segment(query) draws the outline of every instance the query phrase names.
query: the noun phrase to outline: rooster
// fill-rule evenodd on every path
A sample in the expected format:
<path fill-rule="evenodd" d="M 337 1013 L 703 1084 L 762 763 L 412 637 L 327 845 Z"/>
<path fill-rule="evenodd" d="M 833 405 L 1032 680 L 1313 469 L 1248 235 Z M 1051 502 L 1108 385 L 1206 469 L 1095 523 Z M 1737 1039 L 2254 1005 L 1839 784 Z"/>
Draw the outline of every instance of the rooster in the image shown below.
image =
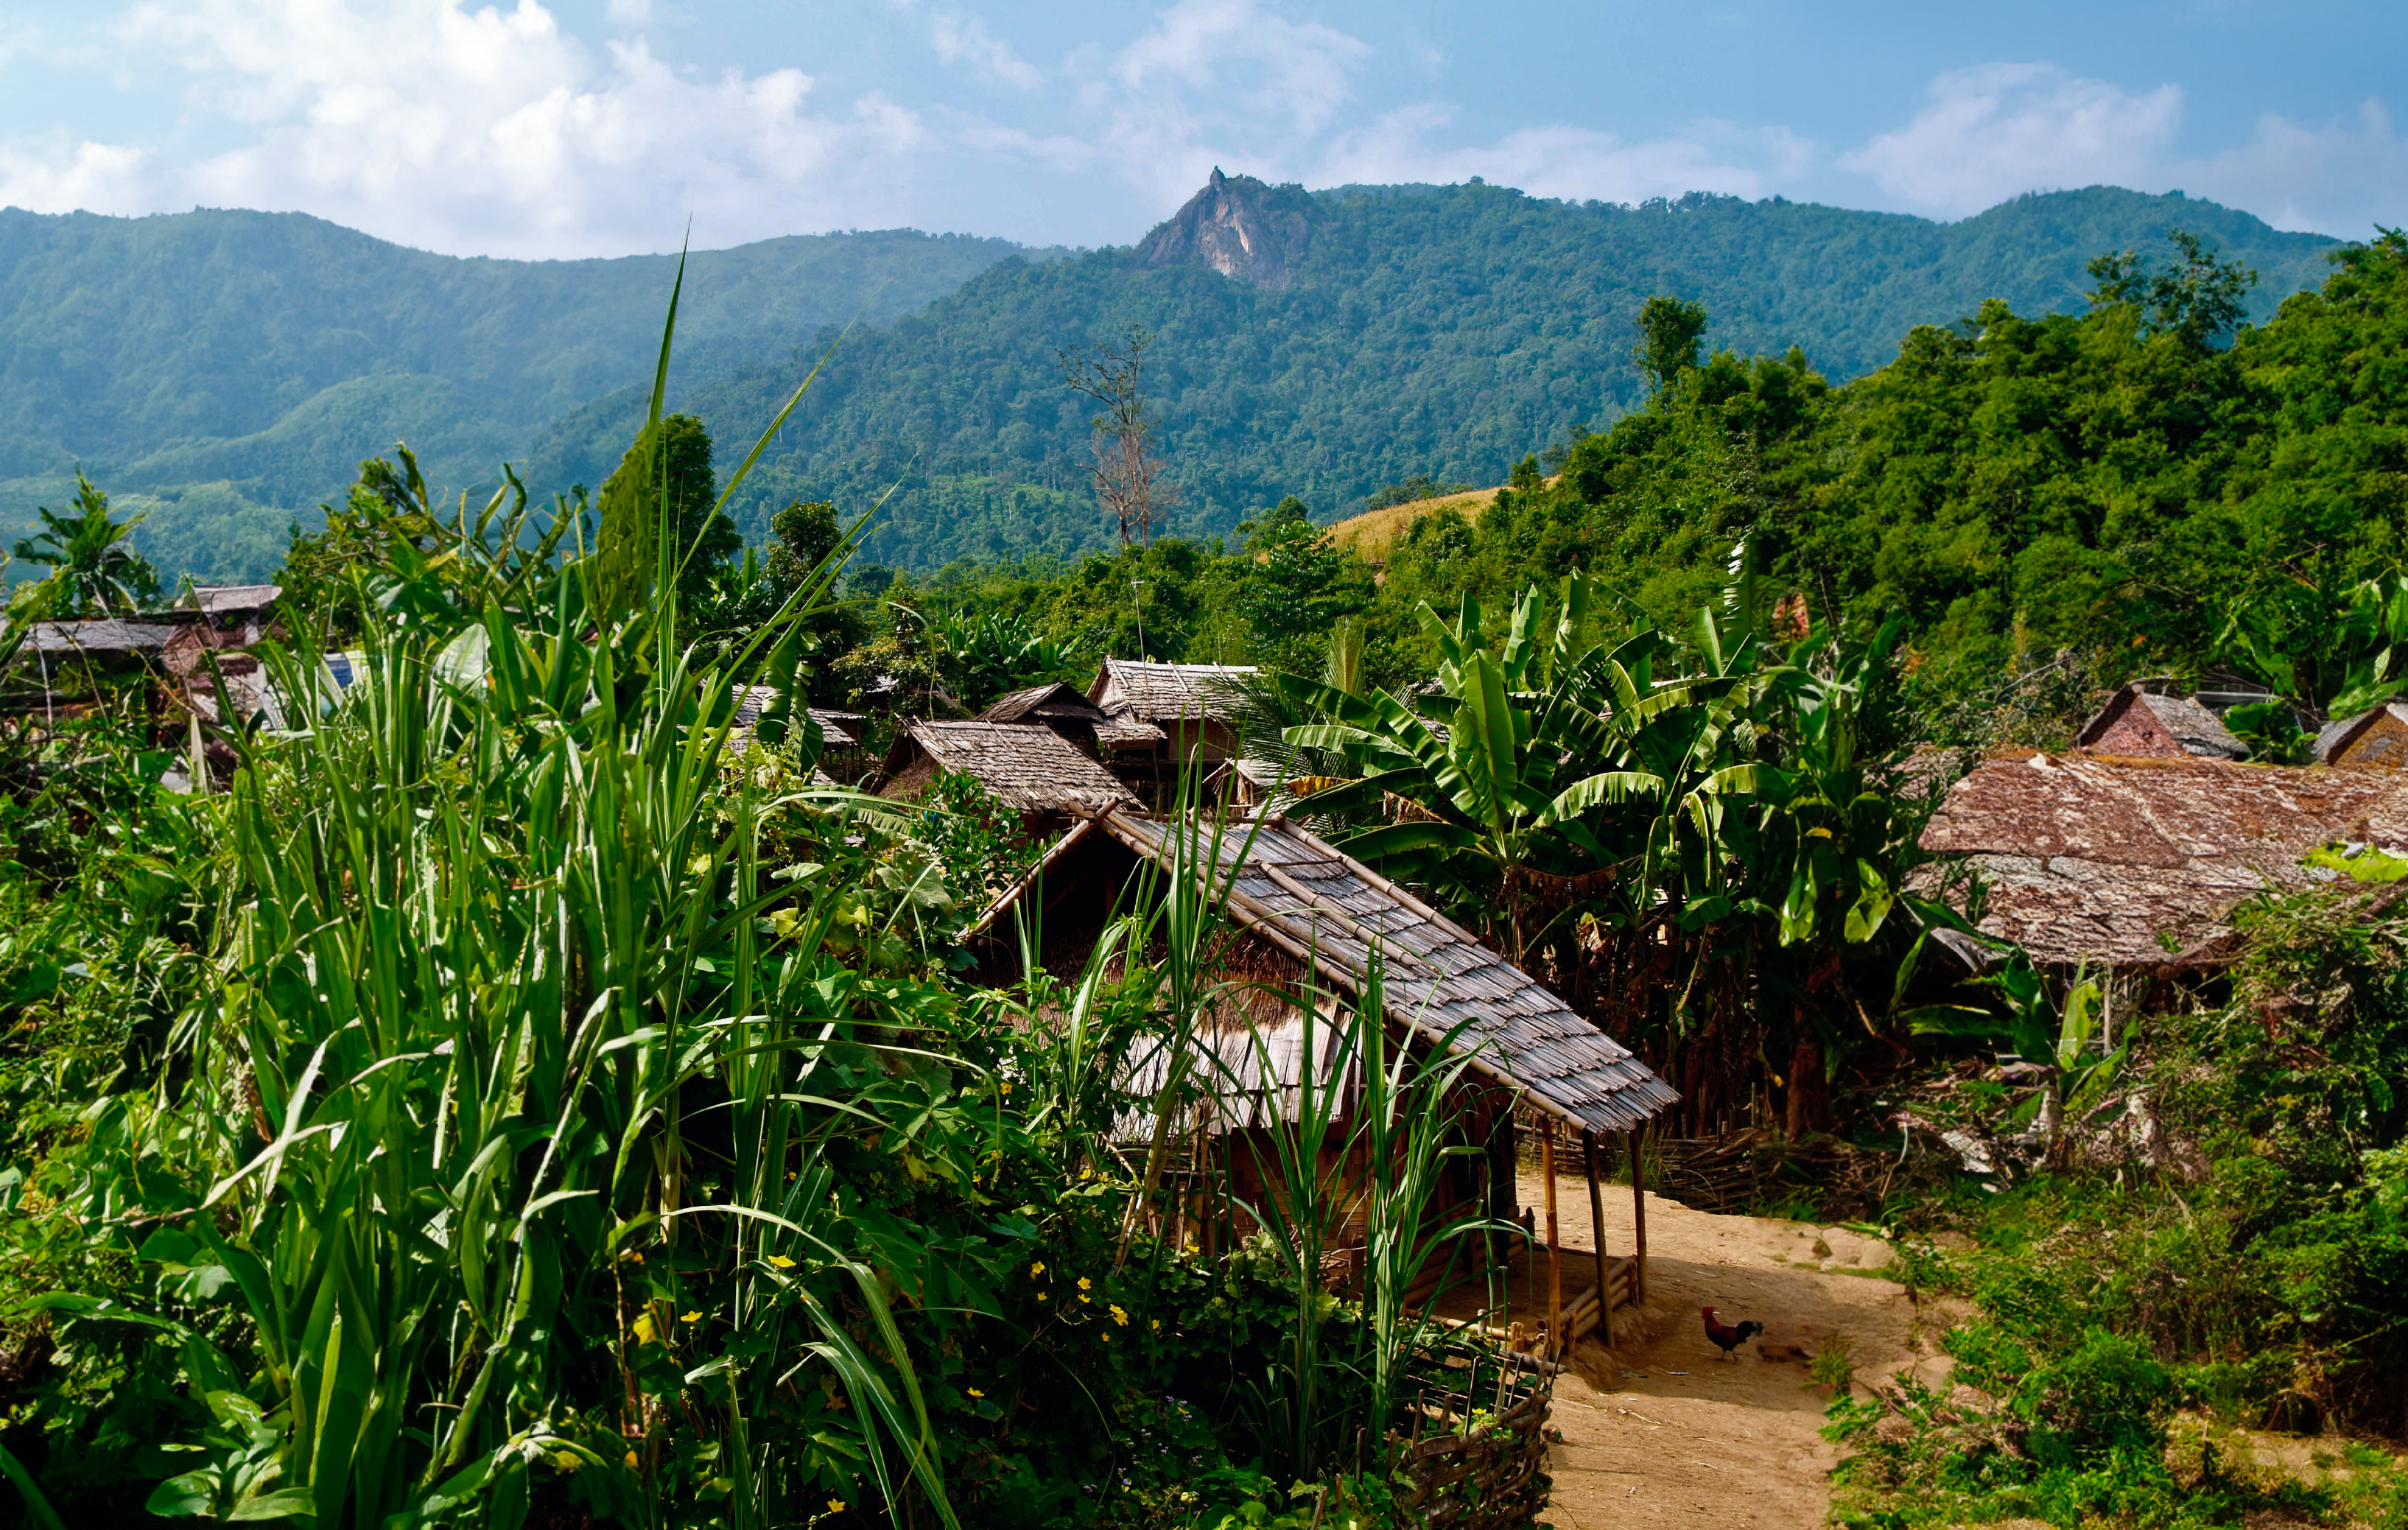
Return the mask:
<path fill-rule="evenodd" d="M 1724 1324 L 1717 1320 L 1715 1308 L 1709 1306 L 1701 1309 L 1706 1337 L 1722 1351 L 1725 1357 L 1734 1357 L 1734 1351 L 1752 1336 L 1765 1331 L 1762 1323 L 1752 1321 L 1743 1322 L 1735 1326 Z"/>

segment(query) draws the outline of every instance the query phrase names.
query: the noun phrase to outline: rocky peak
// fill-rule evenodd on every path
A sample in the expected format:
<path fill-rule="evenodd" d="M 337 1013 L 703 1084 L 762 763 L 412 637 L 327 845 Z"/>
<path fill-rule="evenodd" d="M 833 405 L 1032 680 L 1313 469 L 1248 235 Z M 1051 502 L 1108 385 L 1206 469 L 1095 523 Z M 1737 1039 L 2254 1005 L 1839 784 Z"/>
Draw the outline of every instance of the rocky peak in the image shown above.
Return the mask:
<path fill-rule="evenodd" d="M 1271 186 L 1251 176 L 1226 177 L 1216 165 L 1207 185 L 1169 220 L 1155 228 L 1138 248 L 1138 260 L 1150 268 L 1199 263 L 1230 277 L 1273 291 L 1287 288 L 1309 242 L 1316 207 L 1299 185 Z"/>

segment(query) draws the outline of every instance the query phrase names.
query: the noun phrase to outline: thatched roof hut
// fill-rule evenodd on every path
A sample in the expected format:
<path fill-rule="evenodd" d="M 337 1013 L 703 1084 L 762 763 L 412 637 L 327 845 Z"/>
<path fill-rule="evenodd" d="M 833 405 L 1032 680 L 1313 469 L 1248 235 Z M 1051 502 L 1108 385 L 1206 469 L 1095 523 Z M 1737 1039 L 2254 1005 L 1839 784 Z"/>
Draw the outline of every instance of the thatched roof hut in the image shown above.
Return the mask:
<path fill-rule="evenodd" d="M 898 732 L 880 773 L 879 795 L 905 801 L 924 794 L 939 771 L 975 778 L 1003 803 L 1026 817 L 1041 819 L 1139 806 L 1136 797 L 1106 770 L 1047 727 L 980 722 L 911 721 Z"/>
<path fill-rule="evenodd" d="M 1161 724 L 1199 718 L 1226 723 L 1231 721 L 1246 682 L 1257 672 L 1254 666 L 1162 663 L 1107 658 L 1089 689 L 1087 698 L 1107 712 Z"/>
<path fill-rule="evenodd" d="M 1223 977 L 1253 979 L 1225 993 L 1193 1030 L 1199 1057 L 1175 1136 L 1220 1164 L 1199 1171 L 1194 1215 L 1209 1229 L 1224 1215 L 1241 1237 L 1251 1223 L 1243 1208 L 1283 1194 L 1272 1171 L 1277 1126 L 1298 1119 L 1307 1081 L 1345 1118 L 1356 1112 L 1364 1081 L 1335 1022 L 1363 1001 L 1377 960 L 1387 1033 L 1399 1043 L 1465 1058 L 1467 1071 L 1447 1099 L 1458 1140 L 1481 1151 L 1457 1158 L 1427 1216 L 1442 1222 L 1473 1208 L 1507 1220 L 1516 1217 L 1515 1114 L 1534 1115 L 1550 1171 L 1560 1123 L 1583 1147 L 1594 1223 L 1601 1226 L 1599 1166 L 1608 1133 L 1627 1132 L 1634 1168 L 1640 1162 L 1636 1133 L 1678 1100 L 1675 1092 L 1626 1049 L 1442 913 L 1295 823 L 1273 814 L 1223 827 L 1112 810 L 1077 824 L 972 927 L 968 939 L 994 952 L 1014 909 L 1029 915 L 1039 961 L 1060 977 L 1083 964 L 1110 911 L 1150 875 L 1174 874 L 1182 864 L 1224 888 L 1233 937 L 1215 958 Z M 1544 1244 L 1508 1252 L 1508 1263 L 1547 1261 L 1549 1300 L 1537 1313 L 1556 1351 L 1645 1298 L 1644 1177 L 1633 1183 L 1638 1232 L 1629 1255 L 1565 1249 L 1556 1238 L 1555 1177 L 1543 1173 Z M 1170 1059 L 1159 1040 L 1129 1056 L 1115 1082 L 1139 1101 L 1118 1123 L 1124 1140 L 1150 1141 Z M 1315 1172 L 1346 1195 L 1362 1194 L 1361 1140 L 1325 1149 Z M 1335 1244 L 1351 1248 L 1364 1237 L 1366 1208 L 1356 1202 L 1331 1234 Z"/>
<path fill-rule="evenodd" d="M 1920 837 L 1927 851 L 1959 855 L 1982 874 L 1989 891 L 1982 930 L 2017 942 L 2040 962 L 2157 967 L 2217 960 L 2237 905 L 2265 889 L 2303 886 L 2315 879 L 2300 861 L 2308 851 L 2337 842 L 2370 842 L 2395 851 L 2408 849 L 2408 782 L 2395 772 L 2249 765 L 2195 757 L 2097 759 L 2077 755 L 1990 759 L 1954 785 Z"/>
<path fill-rule="evenodd" d="M 1585 1131 L 1612 1132 L 1637 1129 L 1677 1100 L 1675 1092 L 1616 1041 L 1442 913 L 1283 817 L 1231 825 L 1220 837 L 1221 877 L 1236 865 L 1227 912 L 1238 929 L 1314 972 L 1348 998 L 1360 999 L 1377 949 L 1387 1013 L 1426 1041 L 1473 1055 L 1472 1070 L 1510 1090 L 1529 1108 Z M 1040 878 L 1054 876 L 1052 896 L 1063 895 L 1079 852 L 1099 838 L 1167 869 L 1175 858 L 1175 822 L 1114 811 L 1082 822 L 1023 880 L 988 909 L 972 933 L 990 930 Z M 1255 1065 L 1250 1041 L 1226 1060 L 1238 1071 Z M 1207 831 L 1197 853 L 1211 846 Z"/>
<path fill-rule="evenodd" d="M 2237 760 L 2248 758 L 2249 750 L 2225 727 L 2217 714 L 2195 698 L 2155 693 L 2138 681 L 2120 688 L 2076 735 L 2075 745 L 2097 754 L 2130 757 L 2194 757 Z"/>
<path fill-rule="evenodd" d="M 1194 765 L 1206 776 L 1241 751 L 1237 722 L 1254 666 L 1169 664 L 1107 658 L 1086 694 L 1107 716 L 1095 730 L 1099 754 L 1121 779 L 1155 807 L 1167 807 L 1182 769 Z"/>

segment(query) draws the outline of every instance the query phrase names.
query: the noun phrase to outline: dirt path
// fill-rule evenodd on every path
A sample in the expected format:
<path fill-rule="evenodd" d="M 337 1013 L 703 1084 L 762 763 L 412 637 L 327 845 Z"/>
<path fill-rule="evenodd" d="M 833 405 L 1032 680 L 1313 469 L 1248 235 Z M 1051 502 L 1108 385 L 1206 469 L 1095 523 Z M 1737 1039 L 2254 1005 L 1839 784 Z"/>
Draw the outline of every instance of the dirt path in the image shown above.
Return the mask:
<path fill-rule="evenodd" d="M 1877 1380 L 1916 1364 L 1935 1381 L 1945 1366 L 1916 1341 L 1916 1311 L 1899 1284 L 1856 1271 L 1885 1266 L 1890 1251 L 1877 1240 L 1802 1223 L 1697 1212 L 1650 1194 L 1646 1209 L 1650 1255 L 1648 1305 L 1612 1352 L 1585 1342 L 1555 1386 L 1554 1421 L 1563 1438 L 1550 1454 L 1555 1495 L 1545 1519 L 1560 1530 L 1627 1530 L 1649 1526 L 1817 1527 L 1828 1518 L 1830 1470 L 1840 1452 L 1819 1436 L 1828 1395 L 1809 1382 L 1805 1360 L 1770 1355 L 1820 1352 L 1834 1332 L 1849 1338 L 1859 1376 Z M 1698 1308 L 1714 1305 L 1725 1323 L 1758 1320 L 1767 1329 L 1729 1364 L 1704 1337 Z M 1563 1242 L 1590 1248 L 1585 1182 L 1569 1175 L 1558 1182 Z M 1605 1207 L 1609 1252 L 1632 1249 L 1632 1199 L 1627 1187 L 1608 1187 Z M 1525 1175 L 1524 1205 L 1541 1205 L 1542 1180 Z"/>

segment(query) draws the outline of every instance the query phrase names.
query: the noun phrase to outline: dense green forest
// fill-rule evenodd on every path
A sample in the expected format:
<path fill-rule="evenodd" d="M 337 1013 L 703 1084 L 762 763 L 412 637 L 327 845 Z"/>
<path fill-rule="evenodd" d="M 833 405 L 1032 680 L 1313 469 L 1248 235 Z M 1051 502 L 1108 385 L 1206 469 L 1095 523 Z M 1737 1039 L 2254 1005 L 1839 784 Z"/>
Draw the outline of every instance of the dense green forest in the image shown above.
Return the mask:
<path fill-rule="evenodd" d="M 1713 348 L 1778 354 L 1795 346 L 1834 381 L 1883 365 L 1915 323 L 1954 323 L 1994 297 L 2030 316 L 2082 308 L 2086 259 L 2105 249 L 2164 250 L 2170 231 L 2188 228 L 2260 272 L 2255 314 L 2319 278 L 2328 239 L 2275 233 L 2252 218 L 2204 203 L 2103 189 L 2022 198 L 1961 223 L 1700 195 L 1639 207 L 1550 203 L 1497 186 L 1334 191 L 1305 198 L 1308 231 L 1280 289 L 1224 278 L 1191 262 L 1154 265 L 1143 246 L 1043 266 L 994 269 L 917 317 L 846 341 L 774 450 L 738 520 L 757 536 L 776 505 L 795 496 L 864 507 L 899 482 L 868 551 L 882 561 L 928 567 L 960 554 L 1073 553 L 1105 536 L 1085 485 L 1088 410 L 1062 385 L 1056 352 L 1140 322 L 1157 334 L 1149 361 L 1165 458 L 1185 498 L 1171 523 L 1192 535 L 1226 534 L 1247 513 L 1296 493 L 1325 518 L 1346 513 L 1382 486 L 1418 472 L 1478 484 L 1499 482 L 1515 461 L 1610 422 L 1644 399 L 1630 318 L 1647 295 L 1671 292 L 1707 306 Z M 750 436 L 800 377 L 801 360 L 710 382 L 682 401 L 715 428 Z M 559 433 L 535 459 L 543 481 L 599 481 L 628 425 L 632 393 Z M 1283 193 L 1234 179 L 1267 204 Z"/>
<path fill-rule="evenodd" d="M 361 458 L 407 438 L 440 482 L 492 481 L 501 460 L 522 456 L 542 424 L 638 372 L 676 264 L 674 255 L 558 262 L 452 258 L 404 248 L 304 215 L 211 210 L 135 219 L 0 210 L 0 529 L 13 534 L 69 496 L 78 460 L 151 511 L 141 536 L 148 552 L 175 572 L 258 573 L 272 565 L 288 521 L 337 493 Z M 773 356 L 826 324 L 907 314 L 1000 259 L 1042 254 L 1002 240 L 896 231 L 785 238 L 695 255 L 682 329 L 698 368 Z"/>
<path fill-rule="evenodd" d="M 1914 323 L 1954 322 L 1996 296 L 2027 315 L 2080 308 L 2084 259 L 2102 249 L 2162 249 L 2169 229 L 2190 228 L 2261 272 L 2253 314 L 2316 278 L 2327 241 L 2200 201 L 2103 189 L 2025 197 L 1963 222 L 1701 196 L 1636 207 L 1552 203 L 1492 186 L 1349 188 L 1309 195 L 1237 179 L 1252 196 L 1302 208 L 1305 232 L 1280 291 L 1227 279 L 1189 259 L 1155 265 L 1140 244 L 1058 261 L 997 241 L 898 233 L 788 239 L 695 255 L 688 275 L 676 403 L 724 435 L 756 431 L 841 323 L 864 316 L 735 510 L 754 537 L 791 498 L 861 508 L 898 484 L 870 551 L 886 563 L 929 567 L 960 554 L 1072 553 L 1104 539 L 1085 475 L 1087 413 L 1062 382 L 1056 353 L 1140 320 L 1159 331 L 1151 386 L 1182 505 L 1172 524 L 1210 535 L 1293 492 L 1326 517 L 1417 472 L 1488 484 L 1518 460 L 1635 408 L 1644 390 L 1630 359 L 1628 315 L 1647 294 L 1675 292 L 1709 306 L 1714 347 L 1773 354 L 1796 344 L 1834 380 L 1881 365 Z M 357 461 L 408 440 L 437 485 L 489 487 L 506 458 L 548 490 L 602 481 L 641 406 L 648 332 L 669 284 L 666 258 L 558 263 L 450 259 L 408 250 L 300 216 L 214 211 L 136 220 L 0 213 L 0 531 L 12 535 L 69 498 L 78 460 L 145 521 L 136 537 L 168 576 L 258 577 L 273 566 L 288 522 L 337 497 Z"/>

